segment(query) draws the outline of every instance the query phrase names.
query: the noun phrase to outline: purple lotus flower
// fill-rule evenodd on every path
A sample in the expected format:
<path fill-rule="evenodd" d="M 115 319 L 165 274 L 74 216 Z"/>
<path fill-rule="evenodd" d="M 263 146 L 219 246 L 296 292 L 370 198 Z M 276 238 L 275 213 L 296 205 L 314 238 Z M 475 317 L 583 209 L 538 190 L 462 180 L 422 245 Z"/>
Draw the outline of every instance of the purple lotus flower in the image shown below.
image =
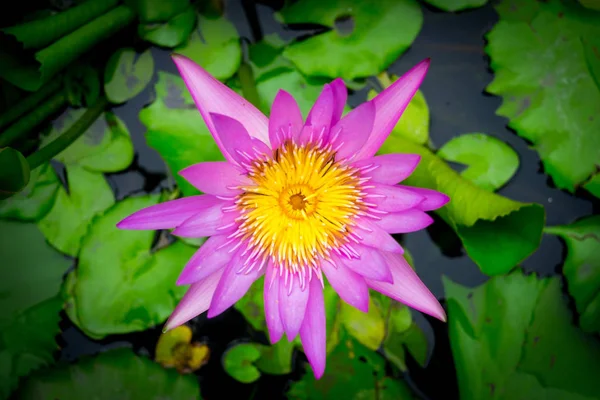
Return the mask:
<path fill-rule="evenodd" d="M 186 265 L 177 284 L 192 284 L 167 322 L 166 329 L 171 329 L 208 310 L 208 318 L 219 315 L 242 297 L 256 280 L 264 274 L 264 299 L 266 319 L 271 342 L 278 342 L 285 332 L 289 341 L 299 333 L 307 357 L 317 379 L 323 375 L 326 358 L 326 325 L 323 294 L 324 276 L 344 301 L 365 313 L 368 309 L 370 288 L 444 321 L 444 310 L 403 257 L 403 249 L 390 234 L 418 231 L 433 223 L 426 212 L 443 206 L 450 199 L 439 192 L 396 184 L 411 174 L 421 158 L 416 154 L 375 155 L 419 87 L 428 69 L 429 59 L 421 62 L 372 100 L 362 104 L 342 117 L 347 95 L 343 80 L 337 79 L 325 86 L 305 121 L 293 97 L 281 89 L 273 102 L 270 119 L 186 57 L 175 55 L 174 60 L 199 110 L 227 161 L 199 163 L 183 170 L 179 173 L 204 194 L 161 203 L 137 212 L 117 224 L 122 229 L 174 229 L 173 234 L 182 237 L 210 237 Z"/>

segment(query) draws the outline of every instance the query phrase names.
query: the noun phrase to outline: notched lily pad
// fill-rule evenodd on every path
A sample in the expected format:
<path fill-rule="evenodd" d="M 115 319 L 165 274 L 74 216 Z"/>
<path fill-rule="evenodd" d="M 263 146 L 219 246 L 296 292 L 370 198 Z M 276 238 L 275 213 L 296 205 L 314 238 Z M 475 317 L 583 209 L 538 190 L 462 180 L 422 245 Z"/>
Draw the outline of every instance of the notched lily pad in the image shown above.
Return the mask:
<path fill-rule="evenodd" d="M 261 356 L 260 350 L 253 343 L 242 343 L 228 349 L 223 356 L 223 367 L 228 374 L 238 381 L 244 383 L 251 383 L 257 380 L 260 376 L 260 372 L 254 364 Z"/>
<path fill-rule="evenodd" d="M 121 104 L 133 98 L 141 92 L 149 83 L 154 73 L 154 60 L 149 49 L 139 55 L 132 48 L 121 48 L 114 53 L 108 61 L 104 73 L 104 90 L 109 101 L 114 104 Z"/>

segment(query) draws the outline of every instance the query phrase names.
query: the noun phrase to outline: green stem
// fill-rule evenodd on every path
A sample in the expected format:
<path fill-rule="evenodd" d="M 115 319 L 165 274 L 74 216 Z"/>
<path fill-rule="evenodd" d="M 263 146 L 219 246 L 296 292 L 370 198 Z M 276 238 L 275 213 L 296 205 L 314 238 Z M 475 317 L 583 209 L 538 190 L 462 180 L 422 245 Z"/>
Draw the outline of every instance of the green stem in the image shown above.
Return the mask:
<path fill-rule="evenodd" d="M 50 97 L 40 105 L 27 115 L 20 119 L 3 132 L 0 135 L 0 148 L 5 147 L 26 134 L 53 114 L 60 110 L 67 103 L 67 98 L 64 91 L 59 91 Z"/>
<path fill-rule="evenodd" d="M 69 146 L 85 132 L 92 124 L 104 111 L 108 104 L 106 97 L 102 97 L 97 101 L 95 105 L 87 110 L 78 121 L 77 121 L 63 134 L 27 158 L 31 170 L 32 170 L 50 160 Z"/>
<path fill-rule="evenodd" d="M 0 115 L 0 130 L 12 123 L 24 114 L 30 111 L 41 102 L 52 94 L 60 89 L 62 83 L 60 79 L 55 79 L 50 82 L 39 90 L 29 95 L 7 110 L 7 111 Z"/>
<path fill-rule="evenodd" d="M 242 93 L 245 99 L 251 103 L 258 108 L 260 108 L 260 99 L 255 83 L 252 70 L 249 64 L 243 62 L 240 67 L 238 71 L 238 77 L 241 85 Z"/>

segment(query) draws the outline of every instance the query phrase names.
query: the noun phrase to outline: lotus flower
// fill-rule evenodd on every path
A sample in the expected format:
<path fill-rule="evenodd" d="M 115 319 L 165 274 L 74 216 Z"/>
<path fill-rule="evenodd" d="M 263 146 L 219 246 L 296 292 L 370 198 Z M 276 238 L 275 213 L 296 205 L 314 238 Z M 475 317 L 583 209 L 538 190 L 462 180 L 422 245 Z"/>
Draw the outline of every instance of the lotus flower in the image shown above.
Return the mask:
<path fill-rule="evenodd" d="M 122 229 L 173 229 L 172 234 L 182 237 L 209 237 L 186 265 L 177 283 L 191 286 L 168 320 L 165 329 L 172 329 L 208 310 L 208 318 L 217 316 L 237 302 L 264 273 L 264 305 L 270 340 L 275 344 L 285 333 L 290 341 L 299 334 L 307 357 L 317 380 L 324 373 L 326 358 L 326 325 L 323 294 L 324 278 L 346 303 L 364 312 L 369 308 L 369 288 L 444 321 L 445 311 L 403 257 L 403 249 L 390 234 L 413 232 L 424 228 L 433 222 L 426 212 L 443 206 L 450 199 L 439 192 L 396 184 L 411 175 L 420 160 L 418 154 L 375 155 L 419 87 L 428 69 L 429 60 L 422 61 L 376 97 L 342 116 L 347 96 L 346 88 L 341 78 L 326 84 L 305 120 L 292 96 L 281 89 L 275 97 L 269 118 L 189 59 L 175 54 L 174 60 L 202 116 L 226 160 L 221 162 L 203 162 L 184 169 L 179 173 L 204 194 L 172 200 L 140 210 L 117 224 Z"/>

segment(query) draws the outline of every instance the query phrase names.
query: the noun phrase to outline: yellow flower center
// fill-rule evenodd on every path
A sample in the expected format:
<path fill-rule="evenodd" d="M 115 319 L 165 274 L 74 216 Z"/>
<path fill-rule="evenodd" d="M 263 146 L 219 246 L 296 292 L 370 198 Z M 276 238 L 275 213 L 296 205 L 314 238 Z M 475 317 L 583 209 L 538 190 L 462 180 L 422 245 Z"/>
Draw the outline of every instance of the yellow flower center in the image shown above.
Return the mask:
<path fill-rule="evenodd" d="M 353 226 L 355 217 L 362 214 L 366 207 L 362 185 L 366 180 L 360 176 L 360 170 L 335 161 L 335 153 L 330 147 L 320 148 L 311 144 L 301 146 L 288 142 L 276 151 L 271 159 L 254 161 L 248 175 L 255 184 L 243 187 L 244 193 L 238 196 L 236 202 L 242 222 L 235 235 L 242 241 L 248 243 L 248 251 L 251 261 L 271 257 L 277 266 L 286 268 L 290 272 L 306 272 L 306 268 L 318 269 L 318 259 L 327 257 L 332 250 L 343 248 L 351 240 L 349 228 Z"/>

